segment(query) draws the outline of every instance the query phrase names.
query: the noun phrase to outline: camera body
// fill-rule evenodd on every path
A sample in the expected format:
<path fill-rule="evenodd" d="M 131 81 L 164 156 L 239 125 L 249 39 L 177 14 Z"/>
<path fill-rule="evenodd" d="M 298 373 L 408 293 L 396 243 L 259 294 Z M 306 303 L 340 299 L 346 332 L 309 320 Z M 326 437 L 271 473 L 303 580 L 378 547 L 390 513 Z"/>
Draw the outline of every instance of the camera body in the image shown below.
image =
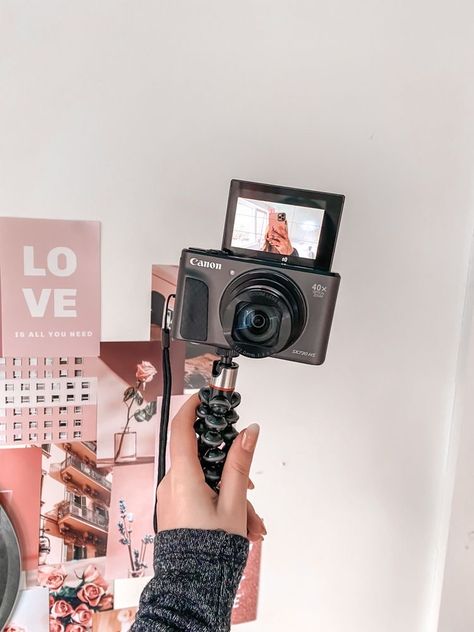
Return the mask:
<path fill-rule="evenodd" d="M 180 263 L 173 320 L 173 338 L 226 349 L 232 349 L 246 356 L 258 358 L 267 356 L 309 364 L 317 365 L 323 363 L 325 358 L 340 280 L 340 276 L 335 273 L 317 273 L 310 269 L 296 266 L 282 266 L 270 262 L 260 263 L 220 251 L 191 248 L 182 251 Z M 264 322 L 259 326 L 258 316 L 273 325 L 274 332 L 268 331 L 265 340 Z M 248 327 L 238 327 L 247 320 Z M 252 318 L 257 327 L 252 328 Z"/>
<path fill-rule="evenodd" d="M 184 249 L 180 261 L 171 335 L 176 339 L 202 344 L 254 358 L 272 357 L 314 365 L 324 363 L 341 276 L 330 271 L 344 200 L 342 195 L 236 180 L 231 180 L 226 219 L 221 250 Z"/>

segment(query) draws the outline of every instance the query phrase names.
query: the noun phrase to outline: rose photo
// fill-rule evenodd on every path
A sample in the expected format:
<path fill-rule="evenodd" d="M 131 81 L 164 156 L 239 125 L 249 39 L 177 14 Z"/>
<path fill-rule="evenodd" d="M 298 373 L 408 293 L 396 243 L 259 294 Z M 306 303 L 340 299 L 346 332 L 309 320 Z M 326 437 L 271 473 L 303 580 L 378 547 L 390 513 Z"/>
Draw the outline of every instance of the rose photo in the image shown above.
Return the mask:
<path fill-rule="evenodd" d="M 101 343 L 101 354 L 98 364 L 98 393 L 97 462 L 99 467 L 124 466 L 134 464 L 152 463 L 155 455 L 155 435 L 159 421 L 159 411 L 156 398 L 162 394 L 162 370 L 161 345 L 157 340 L 149 342 L 113 342 Z M 173 375 L 173 393 L 183 393 L 183 379 L 184 355 L 182 346 L 172 347 L 171 359 Z"/>
<path fill-rule="evenodd" d="M 113 608 L 113 596 L 111 584 L 104 579 L 104 566 L 91 564 L 71 567 L 66 563 L 61 565 L 46 565 L 39 568 L 38 575 L 38 583 L 49 590 L 50 632 L 84 632 L 92 629 L 93 623 L 93 615 L 98 612 L 109 610 Z"/>

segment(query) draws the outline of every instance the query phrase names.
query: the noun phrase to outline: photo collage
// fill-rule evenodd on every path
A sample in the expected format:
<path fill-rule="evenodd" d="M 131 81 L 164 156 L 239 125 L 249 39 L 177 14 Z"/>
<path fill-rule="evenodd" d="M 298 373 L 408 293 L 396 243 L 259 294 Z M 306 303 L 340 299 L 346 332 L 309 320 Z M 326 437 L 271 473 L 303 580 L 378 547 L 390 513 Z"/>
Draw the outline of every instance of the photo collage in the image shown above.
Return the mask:
<path fill-rule="evenodd" d="M 153 510 L 157 473 L 158 433 L 162 395 L 161 330 L 168 296 L 176 291 L 177 265 L 153 265 L 150 274 L 150 340 L 101 342 L 100 291 L 100 222 L 0 218 L 0 504 L 13 524 L 22 557 L 19 597 L 4 630 L 8 632 L 85 632 L 90 631 L 127 632 L 133 623 L 141 591 L 153 576 Z M 208 383 L 214 357 L 210 348 L 172 340 L 170 352 L 173 379 L 170 417 L 175 414 L 189 395 Z M 256 619 L 262 543 L 253 543 L 233 608 L 232 623 L 240 623 Z M 173 303 L 169 304 L 168 320 L 172 319 Z"/>

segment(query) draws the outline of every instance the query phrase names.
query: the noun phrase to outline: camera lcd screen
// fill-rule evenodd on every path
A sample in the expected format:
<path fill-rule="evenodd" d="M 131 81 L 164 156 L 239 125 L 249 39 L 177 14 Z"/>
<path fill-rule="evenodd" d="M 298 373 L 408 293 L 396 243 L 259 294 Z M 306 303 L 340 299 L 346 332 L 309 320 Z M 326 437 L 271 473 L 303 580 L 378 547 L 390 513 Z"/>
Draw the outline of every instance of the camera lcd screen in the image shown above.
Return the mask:
<path fill-rule="evenodd" d="M 345 196 L 242 181 L 232 180 L 230 190 L 223 244 L 223 248 L 234 254 L 289 263 L 329 271 L 331 264 L 344 200 Z"/>
<path fill-rule="evenodd" d="M 262 252 L 303 258 L 315 260 L 319 245 L 325 205 L 321 209 L 238 197 L 231 244 L 231 248 L 249 249 Z"/>

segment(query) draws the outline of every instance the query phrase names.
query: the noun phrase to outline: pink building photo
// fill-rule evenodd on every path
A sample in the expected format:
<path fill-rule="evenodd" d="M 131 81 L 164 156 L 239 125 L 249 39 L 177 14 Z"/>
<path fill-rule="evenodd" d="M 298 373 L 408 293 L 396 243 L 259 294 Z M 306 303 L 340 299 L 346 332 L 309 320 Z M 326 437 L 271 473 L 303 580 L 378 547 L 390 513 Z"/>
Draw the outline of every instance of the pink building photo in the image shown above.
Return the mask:
<path fill-rule="evenodd" d="M 40 445 L 44 443 L 72 441 L 94 440 L 96 436 L 97 379 L 96 375 L 97 359 L 83 356 L 36 356 L 34 357 L 0 357 L 0 446 L 30 444 Z"/>

